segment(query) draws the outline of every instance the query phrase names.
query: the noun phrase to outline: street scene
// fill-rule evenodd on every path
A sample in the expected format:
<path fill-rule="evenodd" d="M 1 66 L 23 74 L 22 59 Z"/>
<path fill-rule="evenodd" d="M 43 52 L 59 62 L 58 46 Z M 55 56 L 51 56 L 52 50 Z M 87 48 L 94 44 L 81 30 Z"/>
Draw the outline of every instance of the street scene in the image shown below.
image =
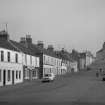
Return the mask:
<path fill-rule="evenodd" d="M 0 105 L 105 105 L 105 20 L 105 0 L 7 0 L 0 0 Z"/>
<path fill-rule="evenodd" d="M 56 80 L 51 83 L 47 82 L 45 83 L 41 83 L 38 79 L 37 81 L 29 82 L 17 85 L 11 86 L 7 86 L 3 88 L 0 88 L 0 104 L 6 105 L 7 104 L 12 105 L 16 104 L 17 105 L 38 105 L 75 105 L 105 105 L 105 84 L 99 76 L 97 79 L 95 72 L 96 71 L 81 71 L 81 72 L 74 74 L 68 74 L 64 76 L 56 78 Z"/>

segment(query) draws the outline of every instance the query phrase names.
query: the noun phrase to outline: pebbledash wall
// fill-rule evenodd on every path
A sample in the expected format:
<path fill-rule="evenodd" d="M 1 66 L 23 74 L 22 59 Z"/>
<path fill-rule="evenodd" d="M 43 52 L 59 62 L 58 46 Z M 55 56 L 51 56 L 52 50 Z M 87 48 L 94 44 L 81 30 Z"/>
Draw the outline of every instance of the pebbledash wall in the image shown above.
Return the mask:
<path fill-rule="evenodd" d="M 2 48 L 0 48 L 0 86 L 10 85 L 19 83 L 23 82 L 23 69 L 22 58 L 22 54 L 21 52 L 13 51 L 8 49 Z"/>

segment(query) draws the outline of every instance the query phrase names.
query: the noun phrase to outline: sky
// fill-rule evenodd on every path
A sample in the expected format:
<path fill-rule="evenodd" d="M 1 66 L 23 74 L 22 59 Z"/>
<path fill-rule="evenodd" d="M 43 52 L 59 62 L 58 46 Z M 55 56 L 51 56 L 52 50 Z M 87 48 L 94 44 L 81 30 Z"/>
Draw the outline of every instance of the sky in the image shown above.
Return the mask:
<path fill-rule="evenodd" d="M 69 51 L 73 50 L 74 49 L 78 51 L 83 51 L 88 50 L 95 54 L 95 52 L 102 48 L 102 45 L 105 40 L 105 0 L 0 0 L 0 30 L 1 30 L 5 29 L 5 25 L 7 22 L 8 26 L 8 33 L 10 34 L 10 38 L 13 40 L 19 41 L 20 37 L 24 37 L 27 34 L 31 35 L 33 40 L 33 43 L 37 43 L 38 40 L 43 41 L 46 47 L 49 44 L 53 44 L 56 49 L 60 49 L 63 47 Z"/>

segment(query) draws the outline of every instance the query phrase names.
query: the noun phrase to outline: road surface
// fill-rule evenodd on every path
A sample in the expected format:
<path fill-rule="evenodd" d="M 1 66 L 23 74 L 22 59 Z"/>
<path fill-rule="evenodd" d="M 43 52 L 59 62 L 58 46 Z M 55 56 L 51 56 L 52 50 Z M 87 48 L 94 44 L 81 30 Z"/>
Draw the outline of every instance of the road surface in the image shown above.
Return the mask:
<path fill-rule="evenodd" d="M 78 73 L 72 74 L 68 74 L 64 76 L 58 77 L 54 82 L 48 83 L 42 83 L 38 80 L 33 81 L 31 82 L 27 82 L 20 84 L 12 86 L 1 87 L 0 90 L 0 105 L 105 105 L 105 82 L 101 81 L 101 78 L 96 78 L 95 73 L 95 71 L 87 71 L 83 72 L 83 71 Z"/>

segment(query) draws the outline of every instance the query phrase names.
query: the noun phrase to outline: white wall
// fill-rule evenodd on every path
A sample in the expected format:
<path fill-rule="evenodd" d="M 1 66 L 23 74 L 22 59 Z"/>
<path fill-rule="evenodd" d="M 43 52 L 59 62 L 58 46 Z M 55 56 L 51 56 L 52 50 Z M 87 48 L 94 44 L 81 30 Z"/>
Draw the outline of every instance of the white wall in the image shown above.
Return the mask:
<path fill-rule="evenodd" d="M 20 52 L 18 52 L 6 49 L 2 48 L 0 48 L 0 57 L 1 55 L 1 51 L 4 51 L 4 61 L 1 61 L 1 57 L 0 60 L 0 69 L 2 72 L 2 82 L 1 80 L 0 85 L 3 85 L 3 70 L 5 70 L 6 71 L 6 85 L 8 85 L 12 84 L 12 71 L 16 72 L 16 70 L 19 71 L 21 71 L 21 79 L 16 79 L 15 75 L 16 76 L 15 74 L 14 77 L 14 81 L 15 85 L 17 83 L 23 82 L 23 72 L 22 57 L 22 53 Z M 10 73 L 11 77 L 10 81 L 7 80 L 8 78 L 7 79 L 8 75 L 8 72 L 7 71 L 10 70 L 11 75 Z M 7 56 L 7 52 L 10 52 L 10 62 L 8 62 Z M 15 54 L 18 54 L 18 63 L 16 63 L 15 58 Z"/>
<path fill-rule="evenodd" d="M 74 71 L 74 72 L 78 72 L 78 69 L 77 64 L 78 66 L 77 62 L 71 62 L 70 64 L 71 66 L 71 70 L 73 67 Z"/>
<path fill-rule="evenodd" d="M 61 74 L 61 64 L 62 60 L 58 58 L 47 55 L 43 55 L 43 65 L 44 63 L 43 67 L 44 65 L 43 74 L 45 71 L 45 69 L 47 73 L 48 72 L 50 71 L 51 68 L 51 73 L 52 71 L 55 75 L 60 74 Z M 46 65 L 46 68 L 45 67 Z M 49 71 L 48 71 L 48 70 L 49 70 Z"/>

